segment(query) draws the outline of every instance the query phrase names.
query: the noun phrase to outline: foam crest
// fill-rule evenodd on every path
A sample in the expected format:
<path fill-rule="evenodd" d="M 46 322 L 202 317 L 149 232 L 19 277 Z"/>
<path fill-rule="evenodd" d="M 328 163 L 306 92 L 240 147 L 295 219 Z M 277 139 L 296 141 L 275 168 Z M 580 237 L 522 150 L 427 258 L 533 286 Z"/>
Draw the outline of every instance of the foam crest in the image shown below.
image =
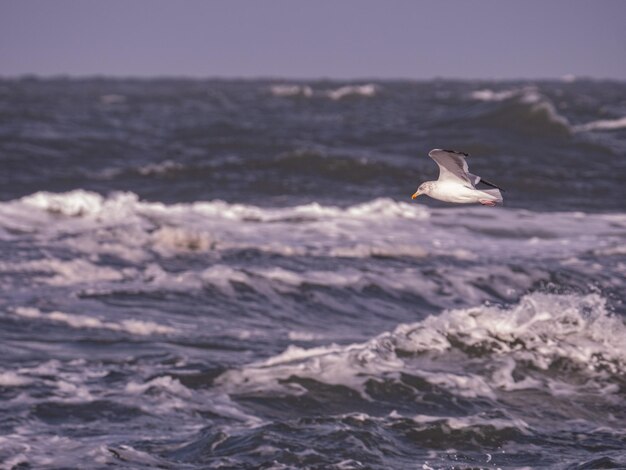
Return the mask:
<path fill-rule="evenodd" d="M 306 219 L 341 218 L 345 217 L 354 218 L 371 218 L 375 217 L 421 219 L 429 218 L 428 208 L 402 202 L 397 202 L 387 198 L 381 198 L 344 208 L 333 206 L 325 206 L 315 202 L 299 206 L 284 208 L 262 208 L 254 206 L 239 204 L 230 204 L 222 201 L 204 202 L 193 203 L 190 208 L 194 211 L 209 216 L 218 216 L 223 218 L 247 221 L 272 222 L 289 221 L 306 221 Z M 177 205 L 177 209 L 182 210 L 185 205 Z"/>
<path fill-rule="evenodd" d="M 496 91 L 489 89 L 484 89 L 482 90 L 475 90 L 470 93 L 470 97 L 476 100 L 481 101 L 485 101 L 489 102 L 492 101 L 497 102 L 509 99 L 517 95 L 520 92 L 517 90 L 510 90 Z"/>
<path fill-rule="evenodd" d="M 149 164 L 139 167 L 137 170 L 138 173 L 143 176 L 157 176 L 166 175 L 174 172 L 183 170 L 185 168 L 182 164 L 169 160 L 158 163 Z"/>
<path fill-rule="evenodd" d="M 600 131 L 606 131 L 617 130 L 626 128 L 626 115 L 625 117 L 614 119 L 593 121 L 585 124 L 574 126 L 573 130 L 577 132 Z"/>
<path fill-rule="evenodd" d="M 192 391 L 180 383 L 180 381 L 169 376 L 161 376 L 144 383 L 132 382 L 126 383 L 125 391 L 132 394 L 142 394 L 151 389 L 161 389 L 171 394 L 185 398 L 188 398 L 192 396 Z"/>
<path fill-rule="evenodd" d="M 516 418 L 495 418 L 491 417 L 487 418 L 479 415 L 474 415 L 455 417 L 445 417 L 422 415 L 417 415 L 412 418 L 414 422 L 422 424 L 428 424 L 432 423 L 445 424 L 450 430 L 459 430 L 480 427 L 491 427 L 499 430 L 514 429 L 522 432 L 525 434 L 530 434 L 529 425 L 523 420 Z"/>
<path fill-rule="evenodd" d="M 541 94 L 535 85 L 526 87 L 497 91 L 487 89 L 472 91 L 469 96 L 473 99 L 478 101 L 498 103 L 502 103 L 501 108 L 498 112 L 498 116 L 514 120 L 516 125 L 530 126 L 540 125 L 542 121 L 551 126 L 556 130 L 564 131 L 569 133 L 572 129 L 567 118 L 559 114 L 553 103 L 547 98 Z"/>
<path fill-rule="evenodd" d="M 330 90 L 326 92 L 326 96 L 327 96 L 333 100 L 339 100 L 351 96 L 355 96 L 372 97 L 376 95 L 378 91 L 378 86 L 374 84 L 364 84 L 362 85 L 348 85 L 340 87 L 336 89 Z"/>
<path fill-rule="evenodd" d="M 544 116 L 548 122 L 561 126 L 564 130 L 570 131 L 570 124 L 567 118 L 559 114 L 553 103 L 543 96 L 534 87 L 524 88 L 518 100 L 523 104 L 528 105 L 531 113 L 535 115 Z"/>
<path fill-rule="evenodd" d="M 523 297 L 519 303 L 508 308 L 489 306 L 445 311 L 437 316 L 431 316 L 418 323 L 400 325 L 392 332 L 383 334 L 369 341 L 345 346 L 335 344 L 307 349 L 290 345 L 282 354 L 237 370 L 227 371 L 217 382 L 232 393 L 269 393 L 277 391 L 298 394 L 306 392 L 301 385 L 285 382 L 290 377 L 308 378 L 329 384 L 348 386 L 366 395 L 365 384 L 369 379 L 380 380 L 392 379 L 400 372 L 415 375 L 461 396 L 495 398 L 502 392 L 526 388 L 536 388 L 552 392 L 554 377 L 534 375 L 528 364 L 539 370 L 557 367 L 565 361 L 590 381 L 585 387 L 597 382 L 597 388 L 610 393 L 614 388 L 606 387 L 605 382 L 626 372 L 626 328 L 621 319 L 609 315 L 603 298 L 597 295 L 562 295 L 534 293 Z M 483 369 L 476 367 L 477 356 L 486 364 Z M 464 366 L 474 363 L 471 374 Z M 568 384 L 575 392 L 579 385 Z"/>
<path fill-rule="evenodd" d="M 350 97 L 373 97 L 379 92 L 379 85 L 370 83 L 359 85 L 345 85 L 334 89 L 324 90 L 315 90 L 308 85 L 290 84 L 277 84 L 270 86 L 269 90 L 272 95 L 278 97 L 303 97 L 307 98 L 314 97 L 325 97 L 335 101 Z"/>
<path fill-rule="evenodd" d="M 99 266 L 83 259 L 75 259 L 67 261 L 58 259 L 43 259 L 30 261 L 13 263 L 0 262 L 0 272 L 28 272 L 33 274 L 33 279 L 38 282 L 56 286 L 61 286 L 70 285 L 88 282 L 113 282 L 122 280 L 135 272 L 132 268 L 128 268 L 120 270 L 104 266 Z"/>
<path fill-rule="evenodd" d="M 489 307 L 453 310 L 436 317 L 430 317 L 420 324 L 411 326 L 403 325 L 396 330 L 402 340 L 397 346 L 412 352 L 418 352 L 432 345 L 441 351 L 456 348 L 465 350 L 483 348 L 494 352 L 498 355 L 511 355 L 514 359 L 531 362 L 540 369 L 547 369 L 558 360 L 569 359 L 591 373 L 600 370 L 609 370 L 615 374 L 623 371 L 626 364 L 626 350 L 622 345 L 626 339 L 626 328 L 620 318 L 609 315 L 605 299 L 596 294 L 584 296 L 572 295 L 558 295 L 534 293 L 523 297 L 518 304 L 508 309 Z"/>
<path fill-rule="evenodd" d="M 173 255 L 181 252 L 194 251 L 207 251 L 216 247 L 217 243 L 210 234 L 197 230 L 187 230 L 183 228 L 164 226 L 151 234 L 154 249 L 163 255 Z"/>
<path fill-rule="evenodd" d="M 52 213 L 56 213 L 68 216 L 84 216 L 97 214 L 102 211 L 105 202 L 105 198 L 99 194 L 83 190 L 75 190 L 68 193 L 57 194 L 46 192 L 38 192 L 32 195 L 24 197 L 20 200 L 23 204 Z"/>
<path fill-rule="evenodd" d="M 73 328 L 82 329 L 104 329 L 108 330 L 128 333 L 141 336 L 174 334 L 177 330 L 173 328 L 150 321 L 131 319 L 126 319 L 119 322 L 106 321 L 99 318 L 86 315 L 73 314 L 56 311 L 45 313 L 36 308 L 26 307 L 16 307 L 13 312 L 16 316 L 31 320 L 35 319 L 65 324 Z"/>
<path fill-rule="evenodd" d="M 38 192 L 32 195 L 21 198 L 18 203 L 50 213 L 74 217 L 94 217 L 119 219 L 134 215 L 143 215 L 150 216 L 158 214 L 176 216 L 186 215 L 190 216 L 197 215 L 212 216 L 228 219 L 270 222 L 293 219 L 299 216 L 316 218 L 325 217 L 353 217 L 357 218 L 380 217 L 397 217 L 417 219 L 428 218 L 428 211 L 425 207 L 403 202 L 397 202 L 387 198 L 382 198 L 344 208 L 333 206 L 325 206 L 315 203 L 283 208 L 269 208 L 240 204 L 233 204 L 218 200 L 209 202 L 197 202 L 189 204 L 179 204 L 169 205 L 139 201 L 137 195 L 130 193 L 113 193 L 108 199 L 94 192 L 82 190 L 74 190 L 66 193 Z"/>
<path fill-rule="evenodd" d="M 33 381 L 29 378 L 21 375 L 13 371 L 2 371 L 0 374 L 0 387 L 17 387 L 30 384 Z"/>
<path fill-rule="evenodd" d="M 311 87 L 306 85 L 277 84 L 270 87 L 270 91 L 272 95 L 280 97 L 294 97 L 298 96 L 309 97 L 313 96 L 313 91 Z"/>

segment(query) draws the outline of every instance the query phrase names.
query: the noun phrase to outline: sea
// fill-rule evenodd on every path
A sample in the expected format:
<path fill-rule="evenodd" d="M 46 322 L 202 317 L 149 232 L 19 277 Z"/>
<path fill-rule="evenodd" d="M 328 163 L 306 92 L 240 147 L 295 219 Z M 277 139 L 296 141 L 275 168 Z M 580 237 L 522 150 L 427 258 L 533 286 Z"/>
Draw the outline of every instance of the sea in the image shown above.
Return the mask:
<path fill-rule="evenodd" d="M 568 78 L 546 81 L 385 81 L 68 78 L 0 78 L 0 469 L 625 469 L 626 457 L 626 82 Z M 436 147 L 467 152 L 470 171 L 505 189 L 503 206 L 452 205 L 413 195 L 420 182 L 437 179 L 438 169 L 427 153 Z"/>

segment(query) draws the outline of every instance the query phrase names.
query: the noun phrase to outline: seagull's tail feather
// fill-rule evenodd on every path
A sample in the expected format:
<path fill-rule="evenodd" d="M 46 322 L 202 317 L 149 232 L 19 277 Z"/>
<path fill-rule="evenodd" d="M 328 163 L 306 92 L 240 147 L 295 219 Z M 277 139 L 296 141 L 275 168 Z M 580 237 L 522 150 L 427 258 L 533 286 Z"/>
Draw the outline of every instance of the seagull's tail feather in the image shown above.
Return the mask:
<path fill-rule="evenodd" d="M 503 203 L 503 198 L 501 194 L 500 189 L 482 189 L 484 190 L 480 190 L 480 191 L 489 195 L 495 198 L 494 202 L 501 204 Z"/>

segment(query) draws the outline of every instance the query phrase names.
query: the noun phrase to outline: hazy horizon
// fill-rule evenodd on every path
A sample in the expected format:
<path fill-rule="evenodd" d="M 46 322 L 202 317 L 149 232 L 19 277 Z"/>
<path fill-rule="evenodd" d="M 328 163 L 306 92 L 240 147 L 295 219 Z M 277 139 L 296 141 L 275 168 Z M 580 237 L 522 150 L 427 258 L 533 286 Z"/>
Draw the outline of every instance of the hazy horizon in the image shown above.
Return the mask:
<path fill-rule="evenodd" d="M 491 0 L 476 2 L 443 1 L 395 2 L 391 5 L 380 1 L 310 2 L 271 1 L 260 3 L 239 0 L 206 2 L 192 0 L 182 3 L 161 0 L 124 2 L 117 0 L 106 2 L 63 0 L 46 2 L 0 0 L 0 77 L 17 77 L 25 75 L 87 77 L 97 76 L 138 78 L 155 77 L 333 80 L 426 80 L 438 78 L 454 80 L 550 80 L 569 75 L 594 79 L 626 80 L 626 63 L 623 59 L 626 33 L 622 23 L 626 13 L 626 2 L 607 0 L 595 2 L 555 0 L 547 3 L 536 1 L 503 3 Z"/>
<path fill-rule="evenodd" d="M 411 77 L 383 77 L 365 76 L 343 77 L 339 78 L 323 76 L 316 77 L 294 76 L 244 76 L 212 75 L 202 76 L 165 74 L 161 75 L 87 74 L 46 74 L 24 73 L 17 75 L 6 75 L 0 74 L 0 80 L 21 80 L 28 79 L 61 80 L 153 80 L 228 81 L 262 81 L 309 82 L 342 82 L 351 83 L 358 82 L 362 83 L 371 82 L 430 82 L 434 81 L 483 82 L 522 82 L 526 81 L 539 82 L 560 82 L 587 81 L 600 82 L 604 81 L 613 82 L 625 82 L 626 78 L 579 76 L 568 74 L 557 77 L 513 77 L 501 78 L 479 77 L 455 77 L 439 76 L 415 78 Z"/>

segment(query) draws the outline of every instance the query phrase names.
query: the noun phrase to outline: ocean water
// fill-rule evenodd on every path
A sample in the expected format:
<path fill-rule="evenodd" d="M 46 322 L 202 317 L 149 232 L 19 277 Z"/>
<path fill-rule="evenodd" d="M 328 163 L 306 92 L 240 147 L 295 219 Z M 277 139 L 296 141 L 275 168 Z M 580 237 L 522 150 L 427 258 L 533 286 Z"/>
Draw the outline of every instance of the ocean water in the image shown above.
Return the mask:
<path fill-rule="evenodd" d="M 542 82 L 391 82 L 57 79 L 0 79 L 0 464 L 1 468 L 342 469 L 586 469 L 626 467 L 626 83 L 577 80 Z M 437 177 L 437 167 L 426 155 L 431 148 L 452 148 L 468 152 L 471 171 L 505 188 L 503 207 L 455 206 L 410 196 L 421 182 Z"/>

